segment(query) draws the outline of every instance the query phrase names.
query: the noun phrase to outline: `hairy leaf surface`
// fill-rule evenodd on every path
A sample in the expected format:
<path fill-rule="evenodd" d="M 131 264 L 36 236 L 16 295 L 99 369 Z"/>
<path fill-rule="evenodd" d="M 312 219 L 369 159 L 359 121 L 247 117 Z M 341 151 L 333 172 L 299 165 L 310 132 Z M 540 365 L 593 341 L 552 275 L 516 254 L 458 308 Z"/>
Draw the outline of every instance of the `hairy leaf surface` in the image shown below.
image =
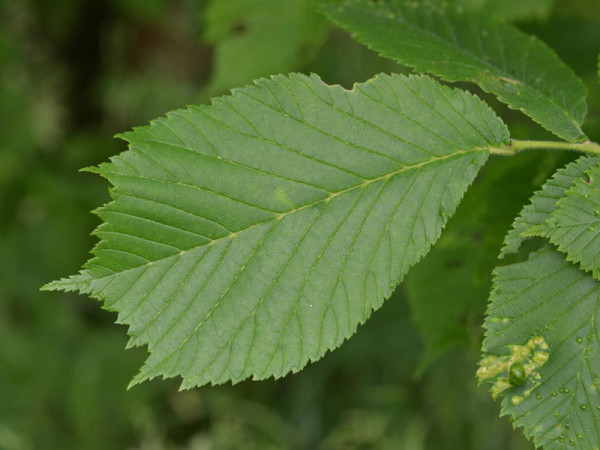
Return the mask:
<path fill-rule="evenodd" d="M 113 202 L 97 210 L 104 222 L 95 233 L 102 239 L 81 274 L 50 284 L 49 289 L 78 290 L 101 299 L 107 309 L 119 312 L 119 322 L 130 325 L 131 345 L 148 345 L 150 356 L 135 382 L 158 376 L 183 376 L 183 387 L 253 378 L 279 377 L 296 370 L 341 344 L 392 292 L 411 266 L 427 252 L 488 155 L 490 146 L 508 144 L 506 125 L 481 100 L 465 92 L 444 87 L 429 77 L 380 76 L 349 91 L 337 86 L 327 86 L 316 76 L 293 75 L 265 80 L 213 101 L 213 105 L 173 112 L 147 126 L 126 134 L 130 149 L 95 170 L 113 183 Z"/>
<path fill-rule="evenodd" d="M 494 286 L 485 323 L 486 335 L 483 344 L 484 357 L 480 363 L 478 374 L 479 380 L 492 383 L 491 394 L 503 396 L 502 413 L 512 416 L 515 426 L 522 426 L 526 436 L 533 437 L 535 444 L 547 448 L 565 448 L 592 449 L 600 446 L 600 342 L 598 333 L 600 297 L 600 284 L 592 276 L 566 260 L 562 253 L 547 245 L 541 251 L 532 254 L 525 262 L 498 268 L 495 273 Z M 508 382 L 508 369 L 517 361 L 524 366 L 527 378 L 524 384 L 512 387 Z"/>
<path fill-rule="evenodd" d="M 454 8 L 444 9 L 437 5 L 399 0 L 377 3 L 370 0 L 347 0 L 342 3 L 329 4 L 325 8 L 330 17 L 358 40 L 384 56 L 395 59 L 422 72 L 432 73 L 448 81 L 472 81 L 486 91 L 496 94 L 500 100 L 512 108 L 521 110 L 550 131 L 567 140 L 582 141 L 587 138 L 580 127 L 587 111 L 585 86 L 572 70 L 563 63 L 553 51 L 537 38 L 527 35 L 507 24 L 482 15 L 458 11 Z"/>
<path fill-rule="evenodd" d="M 558 170 L 555 175 L 544 184 L 541 189 L 534 194 L 529 205 L 525 206 L 515 221 L 505 240 L 505 244 L 500 254 L 501 259 L 508 254 L 517 252 L 525 239 L 536 236 L 543 236 L 546 229 L 546 221 L 556 209 L 557 202 L 565 196 L 565 192 L 575 181 L 583 178 L 586 170 L 600 163 L 600 157 L 583 156 L 577 160 Z"/>

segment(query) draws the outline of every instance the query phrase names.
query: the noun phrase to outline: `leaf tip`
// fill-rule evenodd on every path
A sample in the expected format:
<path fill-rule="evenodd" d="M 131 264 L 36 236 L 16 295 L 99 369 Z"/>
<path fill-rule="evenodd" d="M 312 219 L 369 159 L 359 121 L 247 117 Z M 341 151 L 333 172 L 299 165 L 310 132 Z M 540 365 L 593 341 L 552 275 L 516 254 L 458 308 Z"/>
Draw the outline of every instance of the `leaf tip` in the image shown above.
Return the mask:
<path fill-rule="evenodd" d="M 115 135 L 114 136 L 115 139 L 119 139 L 124 141 L 128 143 L 132 143 L 132 137 L 135 133 L 135 127 L 133 130 L 119 133 Z M 142 127 L 138 127 L 136 128 L 140 128 Z"/>
<path fill-rule="evenodd" d="M 132 379 L 128 385 L 127 390 L 131 389 L 135 386 L 143 383 L 144 381 L 152 379 L 153 377 L 148 376 L 148 373 L 145 365 Z"/>
<path fill-rule="evenodd" d="M 99 166 L 87 166 L 82 168 L 81 169 L 80 167 L 79 172 L 86 173 L 101 173 L 101 170 Z"/>
<path fill-rule="evenodd" d="M 81 281 L 76 279 L 75 277 L 69 277 L 67 278 L 63 278 L 47 283 L 40 287 L 40 291 L 60 291 L 69 292 L 77 290 L 81 287 Z"/>
<path fill-rule="evenodd" d="M 134 377 L 128 385 L 126 389 L 128 391 L 132 389 L 135 386 L 141 383 L 144 380 L 138 380 L 137 377 Z"/>
<path fill-rule="evenodd" d="M 56 281 L 51 282 L 47 283 L 40 287 L 40 291 L 53 291 L 58 290 L 58 287 L 56 285 Z"/>

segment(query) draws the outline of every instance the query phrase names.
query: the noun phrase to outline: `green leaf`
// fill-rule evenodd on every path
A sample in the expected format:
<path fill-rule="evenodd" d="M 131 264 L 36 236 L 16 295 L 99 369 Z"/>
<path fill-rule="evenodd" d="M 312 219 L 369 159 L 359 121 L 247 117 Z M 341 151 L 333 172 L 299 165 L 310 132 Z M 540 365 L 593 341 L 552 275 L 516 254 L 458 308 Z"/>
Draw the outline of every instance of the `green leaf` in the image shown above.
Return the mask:
<path fill-rule="evenodd" d="M 284 73 L 299 69 L 301 65 L 309 60 L 317 46 L 325 40 L 326 21 L 322 15 L 317 13 L 316 0 L 290 0 L 283 2 L 279 0 L 211 0 L 204 13 L 205 29 L 203 34 L 206 41 L 215 46 L 214 66 L 211 81 L 207 89 L 209 95 L 221 94 L 233 87 L 244 85 L 255 79 L 273 74 Z"/>
<path fill-rule="evenodd" d="M 600 163 L 600 157 L 583 156 L 576 161 L 557 171 L 555 175 L 544 184 L 541 189 L 534 194 L 529 205 L 525 206 L 515 221 L 505 240 L 504 246 L 500 254 L 501 258 L 511 253 L 516 253 L 525 239 L 536 236 L 544 236 L 546 228 L 545 222 L 555 210 L 557 202 L 565 196 L 565 191 L 577 180 L 583 177 L 586 170 Z"/>
<path fill-rule="evenodd" d="M 478 84 L 483 90 L 496 94 L 500 100 L 513 109 L 521 110 L 550 131 L 569 141 L 583 141 L 587 138 L 580 127 L 587 111 L 585 86 L 572 70 L 563 63 L 553 51 L 537 38 L 525 34 L 508 24 L 491 19 L 483 15 L 442 8 L 438 5 L 412 3 L 401 0 L 379 3 L 368 0 L 347 0 L 341 4 L 329 4 L 324 7 L 331 19 L 350 32 L 358 40 L 384 56 L 392 58 L 419 71 L 435 74 L 447 81 L 470 81 Z"/>
<path fill-rule="evenodd" d="M 600 181 L 600 167 L 595 165 L 573 182 L 571 187 L 566 191 L 566 195 L 557 202 L 556 208 L 552 213 L 551 217 L 546 220 L 541 234 L 549 239 L 561 251 L 567 255 L 567 260 L 581 265 L 582 269 L 592 272 L 594 278 L 600 279 L 600 194 L 596 184 Z"/>
<path fill-rule="evenodd" d="M 494 287 L 485 323 L 486 335 L 483 344 L 484 357 L 480 363 L 478 374 L 480 381 L 491 382 L 493 396 L 502 395 L 502 413 L 512 416 L 515 426 L 523 426 L 526 437 L 532 437 L 536 446 L 587 449 L 597 448 L 600 444 L 600 342 L 598 332 L 600 321 L 598 314 L 600 303 L 600 284 L 591 276 L 565 260 L 564 255 L 546 245 L 541 251 L 531 254 L 527 261 L 499 268 L 495 272 Z M 523 385 L 512 386 L 508 381 L 508 371 L 513 363 L 522 363 L 528 377 Z"/>
<path fill-rule="evenodd" d="M 81 274 L 49 284 L 46 289 L 78 290 L 102 300 L 106 309 L 119 312 L 118 322 L 129 325 L 130 345 L 148 345 L 150 356 L 134 383 L 150 378 L 182 376 L 184 388 L 210 383 L 279 377 L 299 369 L 340 345 L 391 293 L 410 267 L 427 252 L 489 154 L 489 147 L 508 144 L 508 129 L 485 103 L 464 91 L 450 89 L 427 77 L 379 76 L 348 91 L 338 86 L 327 86 L 316 76 L 294 75 L 259 81 L 228 96 L 214 100 L 213 104 L 176 112 L 125 135 L 131 148 L 95 170 L 113 183 L 113 201 L 96 212 L 105 222 L 95 231 L 101 240 Z"/>
<path fill-rule="evenodd" d="M 547 18 L 550 14 L 556 0 L 450 0 L 449 4 L 472 10 L 481 11 L 488 15 L 508 20 L 521 20 L 542 19 Z"/>

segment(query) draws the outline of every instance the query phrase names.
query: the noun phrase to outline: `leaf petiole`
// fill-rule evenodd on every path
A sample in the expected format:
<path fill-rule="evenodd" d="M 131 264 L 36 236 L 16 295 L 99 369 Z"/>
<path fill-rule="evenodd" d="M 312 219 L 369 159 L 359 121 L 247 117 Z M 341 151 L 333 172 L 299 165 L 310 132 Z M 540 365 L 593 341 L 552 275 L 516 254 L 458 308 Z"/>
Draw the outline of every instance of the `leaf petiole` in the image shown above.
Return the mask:
<path fill-rule="evenodd" d="M 509 146 L 499 147 L 490 147 L 490 153 L 495 155 L 512 156 L 522 151 L 536 149 L 548 149 L 571 150 L 589 154 L 600 154 L 600 144 L 590 141 L 575 143 L 556 141 L 542 141 L 520 140 L 511 140 Z"/>

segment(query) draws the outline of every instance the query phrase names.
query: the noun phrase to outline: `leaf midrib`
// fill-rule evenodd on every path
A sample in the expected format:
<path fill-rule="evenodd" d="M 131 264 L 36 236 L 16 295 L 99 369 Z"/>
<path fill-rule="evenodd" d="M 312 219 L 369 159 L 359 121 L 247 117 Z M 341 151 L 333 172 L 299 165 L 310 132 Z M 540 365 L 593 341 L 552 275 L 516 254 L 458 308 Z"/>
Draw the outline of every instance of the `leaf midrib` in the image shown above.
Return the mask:
<path fill-rule="evenodd" d="M 220 241 L 230 238 L 234 238 L 240 234 L 247 231 L 274 221 L 279 221 L 288 216 L 308 208 L 313 207 L 321 203 L 326 203 L 339 196 L 359 188 L 364 188 L 371 184 L 381 180 L 388 179 L 405 172 L 412 170 L 417 170 L 428 165 L 441 161 L 447 160 L 456 156 L 483 151 L 489 151 L 492 146 L 478 147 L 468 150 L 457 150 L 452 153 L 438 157 L 434 157 L 416 164 L 407 165 L 395 171 L 371 179 L 367 179 L 361 183 L 333 193 L 326 197 L 288 211 L 276 215 L 273 218 L 256 223 L 238 231 L 210 240 L 210 241 L 153 261 L 100 277 L 95 277 L 94 281 L 102 280 L 119 275 L 179 256 L 205 246 L 211 246 Z M 130 176 L 129 174 L 123 174 L 116 172 L 110 172 L 117 175 Z"/>

